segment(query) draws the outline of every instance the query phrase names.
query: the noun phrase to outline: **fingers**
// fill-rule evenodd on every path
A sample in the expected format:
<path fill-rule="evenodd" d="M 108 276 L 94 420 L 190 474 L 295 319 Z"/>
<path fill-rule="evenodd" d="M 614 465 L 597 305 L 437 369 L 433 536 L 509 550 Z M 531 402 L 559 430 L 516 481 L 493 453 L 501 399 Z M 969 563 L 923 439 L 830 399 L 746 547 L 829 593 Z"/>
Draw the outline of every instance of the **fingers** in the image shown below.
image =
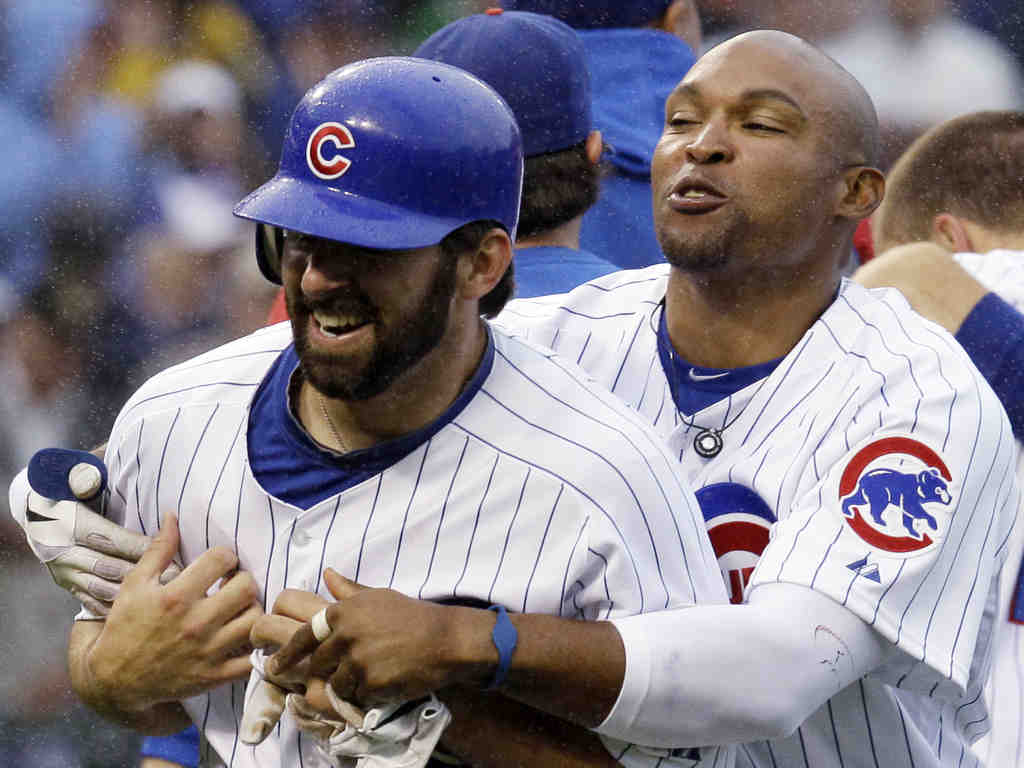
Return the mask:
<path fill-rule="evenodd" d="M 214 671 L 213 678 L 223 683 L 247 678 L 250 674 L 252 670 L 252 665 L 249 654 L 230 658 L 220 663 Z"/>
<path fill-rule="evenodd" d="M 364 712 L 347 701 L 339 697 L 337 690 L 332 683 L 325 686 L 325 694 L 333 709 L 345 720 L 356 727 L 362 727 L 364 720 Z"/>
<path fill-rule="evenodd" d="M 314 714 L 335 713 L 345 721 L 357 728 L 363 725 L 365 712 L 342 698 L 323 679 L 313 677 L 309 679 L 306 692 L 302 697 L 305 711 Z"/>
<path fill-rule="evenodd" d="M 136 566 L 125 580 L 157 580 L 159 576 L 171 563 L 178 550 L 180 540 L 177 517 L 171 513 L 166 513 L 161 528 L 140 558 Z M 201 578 L 208 565 L 196 569 Z M 204 559 L 210 552 L 206 552 L 193 565 Z M 203 592 L 217 580 L 213 579 L 203 590 Z M 175 581 L 180 584 L 180 579 Z"/>
<path fill-rule="evenodd" d="M 249 636 L 250 642 L 254 647 L 263 649 L 267 651 L 275 650 L 285 645 L 296 631 L 302 627 L 302 622 L 287 617 L 274 614 L 264 614 L 254 623 Z"/>
<path fill-rule="evenodd" d="M 218 546 L 207 550 L 186 567 L 179 576 L 167 585 L 167 589 L 187 600 L 192 601 L 200 599 L 220 580 L 230 575 L 238 564 L 238 557 L 227 548 Z M 154 579 L 169 565 L 176 550 L 178 536 L 176 519 L 172 515 L 132 573 L 142 571 L 147 578 Z M 155 556 L 145 568 L 146 559 L 158 544 L 162 546 L 159 559 Z M 169 533 L 165 541 L 160 540 L 170 528 L 174 533 Z M 221 593 L 227 587 L 231 579 L 221 587 Z M 170 547 L 171 537 L 174 541 L 174 551 Z"/>
<path fill-rule="evenodd" d="M 150 538 L 140 533 L 132 531 L 120 526 L 82 505 L 78 505 L 75 516 L 74 527 L 74 538 L 76 543 L 100 552 L 133 562 L 139 560 L 150 543 Z"/>
<path fill-rule="evenodd" d="M 326 694 L 326 690 L 327 686 L 326 681 L 320 678 L 310 677 L 307 682 L 304 697 L 307 703 L 316 710 L 320 712 L 330 712 L 332 709 L 332 705 Z"/>
<path fill-rule="evenodd" d="M 339 600 L 352 596 L 368 588 L 346 578 L 331 568 L 327 568 L 324 572 L 325 583 L 333 596 Z"/>
<path fill-rule="evenodd" d="M 181 567 L 176 562 L 172 562 L 160 575 L 159 582 L 161 585 L 165 585 L 169 583 L 174 579 L 181 574 Z"/>
<path fill-rule="evenodd" d="M 79 570 L 63 570 L 53 568 L 51 563 L 51 570 L 54 574 L 54 578 L 58 585 L 68 590 L 77 597 L 80 593 L 84 593 L 97 600 L 104 603 L 112 603 L 117 596 L 121 585 L 117 583 L 108 581 Z"/>
<path fill-rule="evenodd" d="M 73 572 L 79 572 L 86 575 L 94 575 L 106 581 L 116 583 L 122 582 L 135 563 L 114 557 L 110 557 L 98 554 L 92 550 L 76 546 L 69 549 L 52 561 L 48 565 L 59 585 Z"/>
<path fill-rule="evenodd" d="M 216 632 L 213 638 L 213 647 L 225 649 L 228 656 L 248 655 L 253 650 L 250 641 L 250 634 L 254 624 L 263 615 L 261 608 L 257 605 L 249 605 L 251 606 L 229 621 Z"/>
<path fill-rule="evenodd" d="M 269 681 L 261 678 L 254 685 L 244 705 L 239 732 L 239 736 L 243 743 L 253 745 L 260 744 L 277 724 L 285 707 L 287 692 Z"/>
<path fill-rule="evenodd" d="M 359 694 L 359 680 L 348 663 L 341 662 L 335 665 L 334 671 L 327 679 L 329 691 L 325 691 L 326 697 L 346 701 L 357 701 L 365 705 L 372 705 L 373 702 L 364 700 Z"/>
<path fill-rule="evenodd" d="M 291 589 L 286 589 L 280 593 L 273 606 L 273 613 L 302 622 L 309 621 L 314 614 L 328 604 L 327 600 L 313 593 L 307 591 Z"/>
<path fill-rule="evenodd" d="M 240 571 L 234 573 L 222 583 L 219 589 L 206 599 L 206 605 L 212 612 L 205 618 L 209 620 L 224 623 L 254 605 L 260 605 L 260 592 L 259 587 L 252 574 L 246 571 Z M 187 573 L 187 568 L 182 577 Z"/>
<path fill-rule="evenodd" d="M 95 617 L 100 618 L 105 618 L 109 613 L 112 607 L 112 603 L 107 603 L 97 600 L 87 593 L 73 586 L 66 587 L 71 595 L 80 602 L 85 609 Z"/>
<path fill-rule="evenodd" d="M 320 646 L 309 624 L 303 624 L 292 636 L 288 642 L 268 661 L 268 670 L 271 674 L 279 675 L 292 667 Z"/>

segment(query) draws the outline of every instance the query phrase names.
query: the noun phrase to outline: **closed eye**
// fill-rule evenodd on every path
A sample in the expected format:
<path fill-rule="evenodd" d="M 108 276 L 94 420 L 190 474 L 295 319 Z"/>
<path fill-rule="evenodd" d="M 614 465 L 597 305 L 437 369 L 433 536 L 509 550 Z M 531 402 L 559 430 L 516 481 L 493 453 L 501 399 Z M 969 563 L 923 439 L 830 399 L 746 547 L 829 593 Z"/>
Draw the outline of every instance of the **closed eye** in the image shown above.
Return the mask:
<path fill-rule="evenodd" d="M 696 120 L 681 116 L 675 115 L 667 120 L 667 126 L 679 128 L 697 124 Z"/>
<path fill-rule="evenodd" d="M 785 131 L 779 128 L 763 123 L 755 121 L 748 121 L 743 124 L 744 128 L 760 132 L 783 134 Z"/>

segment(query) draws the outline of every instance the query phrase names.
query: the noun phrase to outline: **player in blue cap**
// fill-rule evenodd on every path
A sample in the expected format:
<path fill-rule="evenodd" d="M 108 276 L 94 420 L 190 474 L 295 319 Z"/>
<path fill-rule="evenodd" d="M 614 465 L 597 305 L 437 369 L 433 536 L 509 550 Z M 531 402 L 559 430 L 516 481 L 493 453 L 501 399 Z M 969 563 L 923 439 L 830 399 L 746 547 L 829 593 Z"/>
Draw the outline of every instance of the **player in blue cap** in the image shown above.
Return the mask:
<path fill-rule="evenodd" d="M 611 170 L 602 179 L 600 200 L 584 217 L 580 243 L 622 268 L 642 267 L 665 261 L 654 233 L 650 185 L 651 160 L 664 123 L 664 101 L 693 64 L 701 46 L 701 30 L 695 0 L 506 0 L 504 8 L 552 15 L 575 28 L 582 42 L 593 84 L 592 100 L 595 125 L 611 150 L 606 157 Z"/>
<path fill-rule="evenodd" d="M 590 76 L 582 43 L 574 29 L 549 15 L 493 9 L 452 22 L 425 40 L 412 55 L 455 65 L 480 77 L 503 97 L 515 115 L 523 136 L 525 159 L 523 193 L 515 256 L 516 296 L 529 297 L 564 292 L 588 280 L 618 269 L 607 257 L 580 248 L 579 234 L 583 216 L 599 198 L 599 163 L 603 146 L 600 132 L 593 129 Z"/>

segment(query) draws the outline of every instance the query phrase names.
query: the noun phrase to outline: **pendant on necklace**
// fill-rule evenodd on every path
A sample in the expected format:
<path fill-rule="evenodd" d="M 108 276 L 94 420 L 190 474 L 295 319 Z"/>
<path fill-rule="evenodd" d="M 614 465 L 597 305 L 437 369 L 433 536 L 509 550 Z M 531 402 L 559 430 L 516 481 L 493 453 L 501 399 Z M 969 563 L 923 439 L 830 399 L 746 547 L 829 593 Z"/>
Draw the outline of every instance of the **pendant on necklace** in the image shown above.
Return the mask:
<path fill-rule="evenodd" d="M 693 443 L 695 451 L 702 457 L 708 459 L 713 458 L 719 454 L 723 447 L 723 440 L 718 430 L 705 428 L 700 431 L 695 438 Z"/>

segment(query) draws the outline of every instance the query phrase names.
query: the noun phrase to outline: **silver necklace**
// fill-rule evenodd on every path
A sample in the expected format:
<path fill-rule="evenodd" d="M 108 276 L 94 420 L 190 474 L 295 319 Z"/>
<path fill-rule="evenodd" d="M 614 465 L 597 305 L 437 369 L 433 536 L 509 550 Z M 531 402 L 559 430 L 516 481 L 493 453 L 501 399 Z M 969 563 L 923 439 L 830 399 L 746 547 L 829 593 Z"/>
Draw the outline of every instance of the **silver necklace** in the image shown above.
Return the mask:
<path fill-rule="evenodd" d="M 346 442 L 342 438 L 331 417 L 326 407 L 323 397 L 318 390 L 314 390 L 322 413 L 326 419 L 330 432 L 341 449 L 341 453 L 348 453 L 349 449 Z"/>
<path fill-rule="evenodd" d="M 757 396 L 771 374 L 762 378 L 761 383 L 749 401 L 727 422 L 720 427 L 697 425 L 691 415 L 687 425 L 699 430 L 692 443 L 696 453 L 703 458 L 712 459 L 720 453 L 724 446 L 723 433 L 739 419 Z M 659 348 L 663 345 L 668 361 L 666 374 L 673 401 L 679 409 L 677 394 L 679 387 L 677 378 L 678 370 L 677 357 L 670 339 L 664 338 L 656 327 L 654 330 Z M 664 317 L 665 297 L 658 303 Z M 654 313 L 652 313 L 650 323 L 654 325 Z"/>

